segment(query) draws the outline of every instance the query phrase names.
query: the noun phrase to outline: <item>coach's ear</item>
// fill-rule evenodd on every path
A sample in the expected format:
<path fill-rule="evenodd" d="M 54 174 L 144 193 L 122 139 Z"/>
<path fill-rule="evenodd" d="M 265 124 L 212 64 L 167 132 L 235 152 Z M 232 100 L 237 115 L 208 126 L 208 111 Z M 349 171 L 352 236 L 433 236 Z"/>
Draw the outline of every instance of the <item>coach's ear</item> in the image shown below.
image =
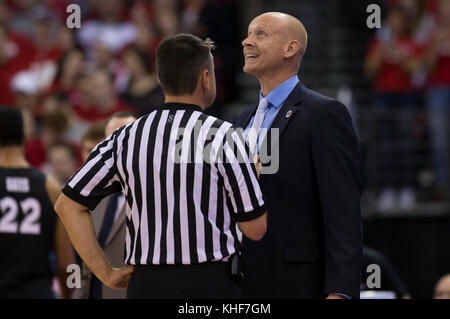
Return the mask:
<path fill-rule="evenodd" d="M 157 81 L 160 86 L 161 86 L 161 84 L 160 79 L 158 74 L 156 74 Z"/>

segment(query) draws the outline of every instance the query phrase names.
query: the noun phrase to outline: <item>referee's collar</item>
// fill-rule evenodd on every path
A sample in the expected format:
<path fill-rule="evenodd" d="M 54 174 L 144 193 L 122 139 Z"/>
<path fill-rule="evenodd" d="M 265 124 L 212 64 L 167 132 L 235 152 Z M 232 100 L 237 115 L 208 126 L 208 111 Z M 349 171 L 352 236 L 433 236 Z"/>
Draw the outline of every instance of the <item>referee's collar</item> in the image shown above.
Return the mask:
<path fill-rule="evenodd" d="M 202 112 L 202 110 L 200 106 L 193 104 L 182 103 L 176 102 L 171 102 L 169 103 L 165 103 L 162 107 L 162 109 L 166 109 L 185 110 L 189 110 Z"/>

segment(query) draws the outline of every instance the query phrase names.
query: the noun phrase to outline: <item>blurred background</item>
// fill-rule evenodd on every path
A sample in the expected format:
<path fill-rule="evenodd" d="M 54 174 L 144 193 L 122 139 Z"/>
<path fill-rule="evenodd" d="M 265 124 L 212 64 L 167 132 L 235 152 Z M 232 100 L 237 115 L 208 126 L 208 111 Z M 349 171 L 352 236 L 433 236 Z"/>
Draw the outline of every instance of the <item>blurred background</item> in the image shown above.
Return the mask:
<path fill-rule="evenodd" d="M 380 264 L 382 275 L 380 291 L 394 291 L 393 297 L 433 298 L 438 279 L 450 272 L 449 156 L 450 90 L 450 0 L 392 0 L 388 1 L 300 0 L 77 0 L 0 0 L 0 104 L 22 109 L 26 122 L 26 155 L 30 163 L 63 184 L 81 164 L 82 140 L 85 132 L 114 112 L 128 109 L 140 115 L 148 113 L 163 103 L 164 97 L 155 77 L 155 48 L 164 37 L 182 32 L 195 34 L 203 38 L 210 37 L 218 45 L 214 53 L 218 93 L 216 103 L 206 112 L 229 121 L 259 98 L 259 86 L 254 77 L 242 73 L 243 59 L 241 41 L 246 37 L 248 25 L 252 18 L 265 11 L 282 11 L 295 16 L 303 22 L 309 34 L 308 48 L 300 69 L 299 77 L 307 87 L 338 99 L 348 107 L 360 140 L 365 166 L 365 185 L 362 201 L 365 243 L 365 265 Z M 66 7 L 73 2 L 81 7 L 81 29 L 68 29 Z M 367 6 L 374 3 L 381 7 L 381 28 L 370 29 L 367 25 Z M 362 290 L 367 290 L 366 278 L 369 274 L 364 267 Z M 443 281 L 450 295 L 450 279 Z"/>

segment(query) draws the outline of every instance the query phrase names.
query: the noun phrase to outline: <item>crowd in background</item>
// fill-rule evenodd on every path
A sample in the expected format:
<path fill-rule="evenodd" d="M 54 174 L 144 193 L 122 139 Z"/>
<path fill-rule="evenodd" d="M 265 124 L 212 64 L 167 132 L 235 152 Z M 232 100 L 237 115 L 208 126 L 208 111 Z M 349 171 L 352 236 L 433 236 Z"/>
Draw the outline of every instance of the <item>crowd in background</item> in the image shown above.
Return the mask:
<path fill-rule="evenodd" d="M 0 0 L 0 104 L 22 109 L 26 125 L 26 157 L 32 165 L 53 176 L 63 185 L 84 160 L 82 140 L 101 141 L 103 129 L 102 121 L 117 111 L 132 111 L 138 116 L 148 113 L 163 103 L 164 97 L 155 74 L 155 49 L 164 37 L 182 32 L 193 33 L 203 38 L 211 37 L 218 46 L 214 53 L 218 90 L 216 103 L 212 110 L 220 117 L 220 107 L 236 99 L 235 76 L 241 65 L 241 39 L 238 26 L 239 0 Z M 364 72 L 373 84 L 373 104 L 377 111 L 377 134 L 389 142 L 377 144 L 379 209 L 412 208 L 416 202 L 415 190 L 419 167 L 412 155 L 417 148 L 415 142 L 425 125 L 429 130 L 429 147 L 436 188 L 435 200 L 447 200 L 450 189 L 448 167 L 449 163 L 450 81 L 450 0 L 390 0 L 382 14 L 383 24 L 368 45 Z M 76 2 L 81 8 L 82 26 L 79 30 L 66 28 L 67 6 Z M 414 116 L 416 109 L 425 110 L 427 125 L 418 123 Z M 450 282 L 447 276 L 441 283 L 449 291 Z"/>
<path fill-rule="evenodd" d="M 388 2 L 387 10 L 383 12 L 384 22 L 383 27 L 375 34 L 368 47 L 365 66 L 366 75 L 371 79 L 373 85 L 374 101 L 377 117 L 377 134 L 380 141 L 377 146 L 378 178 L 377 185 L 379 189 L 378 206 L 379 210 L 398 209 L 412 209 L 416 203 L 415 189 L 417 185 L 418 172 L 424 162 L 419 160 L 419 151 L 421 147 L 418 142 L 424 127 L 428 128 L 429 135 L 427 147 L 430 151 L 430 165 L 433 169 L 435 191 L 433 200 L 442 201 L 448 199 L 449 185 L 448 157 L 450 108 L 450 1 L 446 0 L 427 1 L 417 0 L 397 0 Z M 417 117 L 419 108 L 426 112 L 425 121 Z"/>
<path fill-rule="evenodd" d="M 62 184 L 81 163 L 80 148 L 81 136 L 91 124 L 121 110 L 130 110 L 141 116 L 164 102 L 164 97 L 155 74 L 155 50 L 162 38 L 181 32 L 193 33 L 203 38 L 210 37 L 216 42 L 215 60 L 218 85 L 216 105 L 208 112 L 220 117 L 220 107 L 236 99 L 236 73 L 239 69 L 240 54 L 239 17 L 239 1 L 233 0 L 81 0 L 77 1 L 55 0 L 0 0 L 0 104 L 21 108 L 26 119 L 26 156 L 32 165 L 56 176 Z M 428 120 L 429 166 L 433 167 L 435 189 L 434 200 L 448 200 L 449 187 L 448 124 L 450 117 L 450 0 L 389 0 L 383 11 L 383 24 L 368 45 L 365 67 L 365 74 L 373 82 L 374 103 L 377 113 L 377 135 L 382 142 L 376 144 L 377 168 L 378 209 L 412 209 L 416 203 L 416 186 L 421 164 L 416 151 L 422 147 L 417 142 Z M 82 28 L 69 29 L 65 24 L 69 14 L 66 9 L 70 3 L 77 3 L 81 8 Z M 416 109 L 425 109 L 427 115 L 424 121 L 415 117 Z"/>
<path fill-rule="evenodd" d="M 26 120 L 26 158 L 32 165 L 53 176 L 63 185 L 81 163 L 80 143 L 83 133 L 94 123 L 105 119 L 114 112 L 129 110 L 140 116 L 149 112 L 164 102 L 164 96 L 155 76 L 155 49 L 164 37 L 182 32 L 195 34 L 203 38 L 212 37 L 216 43 L 215 61 L 218 85 L 218 94 L 216 105 L 221 105 L 232 99 L 232 73 L 235 68 L 234 56 L 240 53 L 232 47 L 237 38 L 232 17 L 236 12 L 236 1 L 174 0 L 135 1 L 119 0 L 72 1 L 60 0 L 0 0 L 0 104 L 20 108 Z M 81 28 L 68 29 L 66 22 L 71 12 L 65 11 L 72 2 L 81 7 Z"/>

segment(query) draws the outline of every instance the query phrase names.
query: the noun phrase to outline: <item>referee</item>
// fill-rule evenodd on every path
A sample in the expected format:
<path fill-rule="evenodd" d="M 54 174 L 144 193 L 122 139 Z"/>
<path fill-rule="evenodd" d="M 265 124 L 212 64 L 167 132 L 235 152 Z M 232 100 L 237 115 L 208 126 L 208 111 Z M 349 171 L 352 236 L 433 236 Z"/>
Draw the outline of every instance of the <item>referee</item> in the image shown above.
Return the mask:
<path fill-rule="evenodd" d="M 166 97 L 164 105 L 133 123 L 115 131 L 94 149 L 85 164 L 72 176 L 64 187 L 55 208 L 65 225 L 74 246 L 93 273 L 107 286 L 114 288 L 127 287 L 128 298 L 234 298 L 239 296 L 236 282 L 231 275 L 235 273 L 236 257 L 239 253 L 243 234 L 253 240 L 260 240 L 266 232 L 266 209 L 258 182 L 256 168 L 249 160 L 248 147 L 241 135 L 228 123 L 201 112 L 214 102 L 216 90 L 211 40 L 204 41 L 192 35 L 180 34 L 162 41 L 157 50 L 157 71 L 159 80 Z M 112 267 L 104 255 L 95 237 L 89 210 L 93 210 L 101 199 L 116 192 L 122 192 L 126 198 L 126 218 L 125 263 L 130 266 L 118 269 Z"/>

